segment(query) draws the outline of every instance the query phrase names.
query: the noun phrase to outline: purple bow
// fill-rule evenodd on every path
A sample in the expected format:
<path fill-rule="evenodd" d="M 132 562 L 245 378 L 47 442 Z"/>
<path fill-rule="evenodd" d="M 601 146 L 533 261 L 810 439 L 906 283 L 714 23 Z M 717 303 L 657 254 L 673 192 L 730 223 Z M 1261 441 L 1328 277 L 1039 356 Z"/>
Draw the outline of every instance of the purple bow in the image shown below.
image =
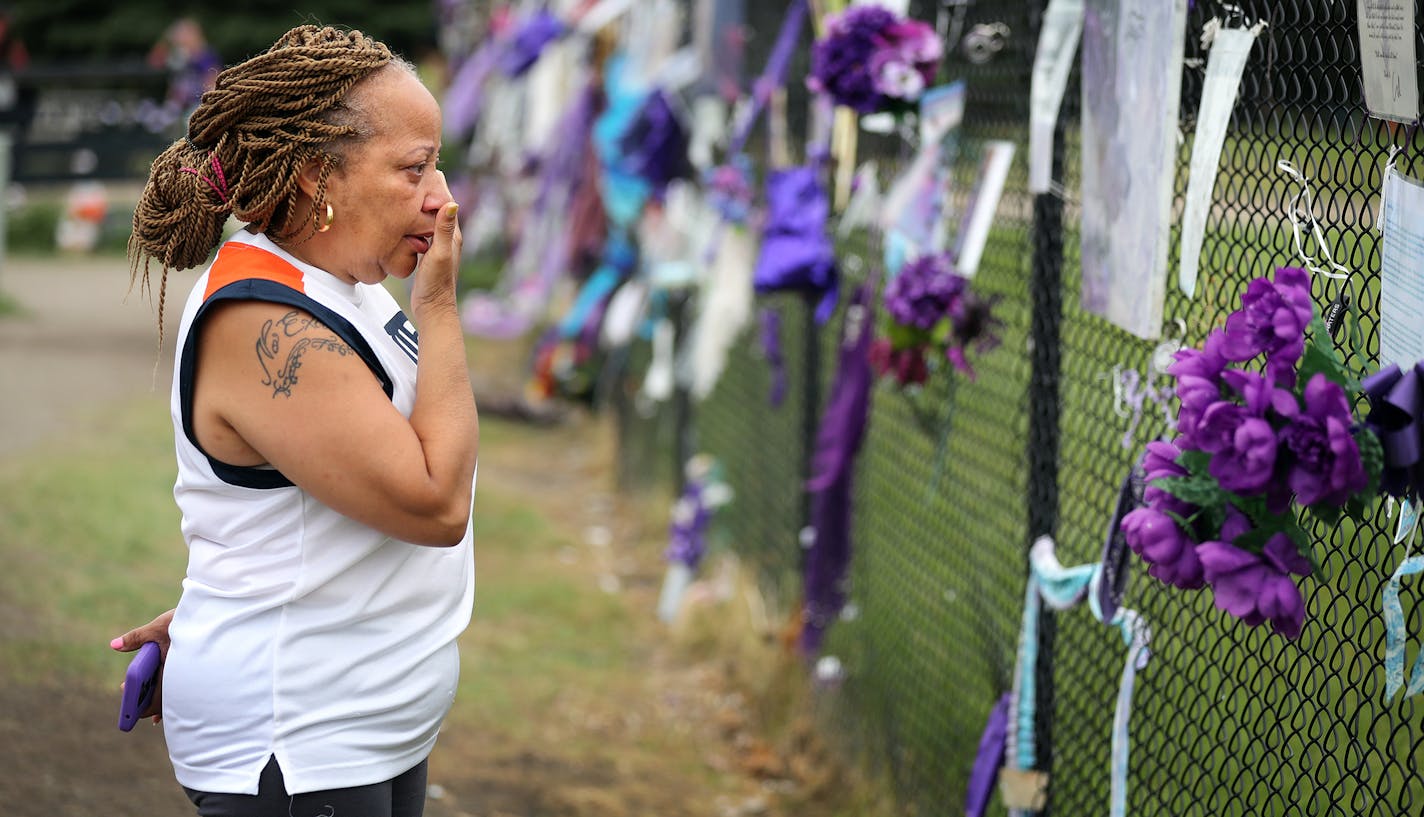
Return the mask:
<path fill-rule="evenodd" d="M 815 315 L 818 324 L 830 319 L 838 300 L 839 282 L 833 249 L 826 228 L 830 208 L 826 192 L 819 179 L 819 172 L 814 166 L 801 166 L 775 171 L 768 175 L 766 188 L 767 216 L 761 248 L 754 273 L 754 285 L 757 292 L 793 290 L 821 296 Z"/>
<path fill-rule="evenodd" d="M 1395 363 L 1366 378 L 1362 384 L 1371 407 L 1365 424 L 1379 437 L 1384 453 L 1384 465 L 1381 477 L 1381 489 L 1390 495 L 1403 498 L 1417 498 L 1424 483 L 1424 465 L 1421 461 L 1421 410 L 1424 404 L 1424 361 L 1403 372 Z"/>

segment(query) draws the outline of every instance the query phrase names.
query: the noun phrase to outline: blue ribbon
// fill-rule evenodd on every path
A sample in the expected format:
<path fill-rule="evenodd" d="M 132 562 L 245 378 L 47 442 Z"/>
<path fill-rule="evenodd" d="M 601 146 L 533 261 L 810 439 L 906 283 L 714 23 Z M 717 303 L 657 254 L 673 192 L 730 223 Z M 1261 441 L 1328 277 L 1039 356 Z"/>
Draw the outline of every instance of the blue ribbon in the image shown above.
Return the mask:
<path fill-rule="evenodd" d="M 1424 691 L 1424 649 L 1420 650 L 1410 671 L 1408 686 L 1404 681 L 1404 654 L 1407 635 L 1403 611 L 1399 600 L 1400 584 L 1403 578 L 1424 572 L 1424 555 L 1415 555 L 1404 559 L 1387 582 L 1383 591 L 1383 615 L 1386 626 L 1386 645 L 1385 656 L 1386 684 L 1385 699 L 1390 701 L 1401 687 L 1405 686 L 1405 698 Z"/>
<path fill-rule="evenodd" d="M 1031 770 L 1036 762 L 1036 748 L 1034 739 L 1035 679 L 1041 611 L 1044 604 L 1055 610 L 1066 610 L 1086 599 L 1095 619 L 1118 629 L 1128 647 L 1115 705 L 1111 734 L 1110 817 L 1123 817 L 1126 813 L 1131 702 L 1137 672 L 1144 668 L 1149 658 L 1150 629 L 1135 611 L 1120 606 L 1105 620 L 1097 588 L 1103 580 L 1102 562 L 1064 568 L 1057 558 L 1053 538 L 1043 536 L 1035 541 L 1030 551 L 1030 573 L 1027 583 L 1023 621 L 1013 688 L 1014 697 L 1006 755 L 1018 770 Z M 1012 809 L 1011 814 L 1018 815 L 1024 812 Z"/>

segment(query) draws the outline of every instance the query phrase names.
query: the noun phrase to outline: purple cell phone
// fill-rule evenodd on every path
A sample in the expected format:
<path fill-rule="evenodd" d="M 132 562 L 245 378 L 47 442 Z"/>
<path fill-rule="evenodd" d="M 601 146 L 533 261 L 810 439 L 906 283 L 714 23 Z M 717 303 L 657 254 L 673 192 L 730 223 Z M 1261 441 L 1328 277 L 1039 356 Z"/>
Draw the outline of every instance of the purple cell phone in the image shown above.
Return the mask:
<path fill-rule="evenodd" d="M 141 646 L 128 666 L 121 701 L 121 707 L 118 724 L 119 729 L 126 732 L 132 730 L 152 701 L 158 684 L 161 661 L 159 645 L 154 642 L 146 642 Z"/>

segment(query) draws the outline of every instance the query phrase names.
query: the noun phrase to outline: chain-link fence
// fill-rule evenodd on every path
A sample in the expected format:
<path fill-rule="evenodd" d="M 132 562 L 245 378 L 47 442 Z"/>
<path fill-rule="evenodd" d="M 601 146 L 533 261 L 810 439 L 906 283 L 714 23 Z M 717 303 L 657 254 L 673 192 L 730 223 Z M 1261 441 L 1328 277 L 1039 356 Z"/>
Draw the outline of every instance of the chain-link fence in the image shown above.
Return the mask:
<path fill-rule="evenodd" d="M 1025 590 L 1027 545 L 1039 534 L 1053 534 L 1064 565 L 1097 560 L 1121 480 L 1146 443 L 1166 431 L 1165 417 L 1148 402 L 1139 423 L 1113 396 L 1113 382 L 1128 370 L 1147 378 L 1158 343 L 1141 340 L 1079 309 L 1079 87 L 1075 68 L 1058 124 L 1054 194 L 1027 193 L 1027 137 L 1032 66 L 1045 2 L 912 3 L 916 18 L 939 21 L 950 48 L 941 78 L 968 80 L 968 102 L 953 190 L 970 189 L 984 140 L 1009 139 L 1019 147 L 974 286 L 997 298 L 1003 346 L 977 360 L 977 378 L 937 377 L 918 395 L 879 384 L 856 474 L 850 606 L 830 631 L 823 651 L 842 660 L 846 679 L 825 696 L 828 732 L 890 774 L 905 810 L 925 815 L 957 812 L 989 709 L 1011 683 Z M 1180 592 L 1148 578 L 1135 563 L 1124 603 L 1140 612 L 1153 630 L 1150 661 L 1138 676 L 1131 721 L 1127 813 L 1189 815 L 1416 814 L 1424 807 L 1424 719 L 1417 699 L 1385 700 L 1380 592 L 1404 553 L 1381 501 L 1366 519 L 1310 528 L 1328 580 L 1303 582 L 1308 617 L 1300 639 L 1288 642 L 1214 609 L 1210 591 Z M 1178 239 L 1207 50 L 1199 39 L 1212 17 L 1263 21 L 1233 109 L 1205 233 L 1197 298 L 1189 300 L 1170 287 L 1165 316 L 1196 344 L 1236 306 L 1248 280 L 1298 263 L 1289 212 L 1294 187 L 1276 167 L 1288 159 L 1309 181 L 1329 252 L 1354 272 L 1349 285 L 1359 322 L 1338 341 L 1353 371 L 1372 371 L 1378 354 L 1378 195 L 1391 148 L 1400 148 L 1395 167 L 1415 178 L 1424 172 L 1424 135 L 1365 116 L 1354 3 L 1340 0 L 1242 0 L 1239 8 L 1197 0 L 1188 10 L 1169 279 L 1176 281 Z M 737 550 L 760 567 L 783 610 L 796 609 L 807 450 L 822 395 L 833 373 L 841 317 L 815 328 L 802 301 L 779 295 L 786 361 L 794 385 L 782 406 L 769 405 L 770 375 L 753 331 L 740 344 L 714 394 L 691 408 L 692 447 L 720 458 L 738 497 L 719 519 Z M 1113 710 L 1126 649 L 1119 634 L 1081 608 L 1046 617 L 1039 661 L 1039 751 L 1050 780 L 1049 811 L 1067 816 L 1108 810 Z M 750 69 L 759 67 L 784 4 L 752 4 Z M 905 149 L 885 138 L 864 144 L 859 158 L 877 157 L 886 181 L 907 162 Z M 879 248 L 858 243 L 842 247 L 849 284 L 863 278 Z M 1409 630 L 1420 630 L 1419 593 L 1406 585 L 1403 598 Z M 975 33 L 999 36 L 994 50 L 961 47 Z M 1321 309 L 1337 294 L 1320 280 L 1315 295 Z"/>

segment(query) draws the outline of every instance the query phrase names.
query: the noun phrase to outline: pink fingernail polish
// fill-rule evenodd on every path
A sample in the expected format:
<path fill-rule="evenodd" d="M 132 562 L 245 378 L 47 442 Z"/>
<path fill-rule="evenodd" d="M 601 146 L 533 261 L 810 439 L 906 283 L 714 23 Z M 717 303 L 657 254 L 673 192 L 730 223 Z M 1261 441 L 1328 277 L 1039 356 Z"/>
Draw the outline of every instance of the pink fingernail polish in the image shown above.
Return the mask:
<path fill-rule="evenodd" d="M 121 649 L 123 645 L 123 637 L 115 637 L 110 643 L 111 648 L 116 649 Z"/>

